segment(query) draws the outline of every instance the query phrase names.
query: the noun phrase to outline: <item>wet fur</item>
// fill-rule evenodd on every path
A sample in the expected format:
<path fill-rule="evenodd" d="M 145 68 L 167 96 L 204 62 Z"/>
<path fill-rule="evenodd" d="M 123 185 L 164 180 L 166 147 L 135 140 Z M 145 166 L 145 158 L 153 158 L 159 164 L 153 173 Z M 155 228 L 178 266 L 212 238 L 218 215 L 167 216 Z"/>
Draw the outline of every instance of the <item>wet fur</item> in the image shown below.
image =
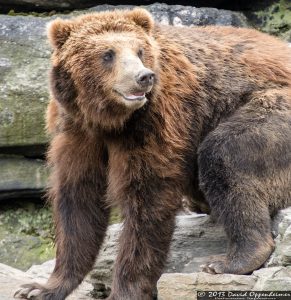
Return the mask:
<path fill-rule="evenodd" d="M 291 203 L 291 71 L 290 50 L 282 41 L 250 29 L 239 29 L 228 27 L 178 28 L 154 25 L 151 18 L 142 9 L 134 12 L 108 12 L 78 17 L 75 21 L 55 21 L 50 30 L 50 40 L 55 49 L 52 62 L 51 84 L 53 99 L 49 106 L 48 127 L 53 136 L 48 158 L 52 169 L 50 198 L 52 202 L 56 225 L 57 260 L 55 269 L 48 283 L 37 299 L 61 300 L 75 289 L 92 267 L 101 245 L 108 222 L 110 205 L 120 206 L 124 224 L 119 243 L 119 251 L 114 270 L 111 300 L 150 300 L 165 263 L 174 227 L 175 214 L 180 209 L 182 195 L 193 199 L 193 207 L 200 211 L 209 211 L 224 226 L 229 239 L 227 257 L 210 263 L 204 269 L 209 272 L 245 274 L 261 266 L 273 250 L 273 240 L 271 236 L 270 216 Z M 142 40 L 148 52 L 144 64 L 156 72 L 157 80 L 146 105 L 137 111 L 128 111 L 110 97 L 109 87 L 115 74 L 103 71 L 103 66 L 90 64 L 90 48 L 75 53 L 77 36 L 68 39 L 72 32 L 86 37 L 94 32 L 98 35 L 109 30 L 136 33 Z"/>

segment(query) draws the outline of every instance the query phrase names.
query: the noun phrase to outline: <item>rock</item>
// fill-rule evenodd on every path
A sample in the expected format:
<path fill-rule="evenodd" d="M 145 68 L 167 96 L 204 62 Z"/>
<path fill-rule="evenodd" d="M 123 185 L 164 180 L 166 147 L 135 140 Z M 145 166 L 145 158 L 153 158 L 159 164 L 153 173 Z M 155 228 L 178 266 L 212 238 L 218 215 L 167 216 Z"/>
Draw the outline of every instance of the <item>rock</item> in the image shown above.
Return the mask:
<path fill-rule="evenodd" d="M 37 280 L 41 280 L 48 279 L 53 270 L 55 266 L 55 259 L 53 259 L 43 263 L 40 265 L 32 265 L 26 272 L 26 274 L 36 279 Z"/>
<path fill-rule="evenodd" d="M 177 216 L 177 222 L 167 266 L 158 283 L 158 290 L 159 300 L 174 300 L 178 299 L 189 300 L 195 300 L 197 291 L 208 291 L 212 290 L 223 291 L 248 291 L 246 290 L 259 291 L 263 290 L 270 291 L 285 291 L 291 289 L 291 266 L 277 266 L 261 268 L 250 275 L 236 275 L 228 274 L 212 275 L 199 271 L 199 264 L 204 263 L 212 255 L 219 254 L 225 252 L 226 240 L 224 233 L 221 227 L 213 224 L 210 220 L 208 216 L 202 215 L 193 214 L 189 215 L 181 215 Z M 117 252 L 117 246 L 119 233 L 122 228 L 122 224 L 115 224 L 109 227 L 105 241 L 95 266 L 90 276 L 86 278 L 82 286 L 81 290 L 86 291 L 85 295 L 89 293 L 99 299 L 108 296 L 110 292 L 111 279 L 113 266 Z M 31 267 L 25 274 L 29 277 L 40 282 L 44 281 L 48 278 L 54 267 L 56 261 L 52 260 L 40 265 Z M 288 220 L 291 214 L 291 208 L 283 210 L 275 219 L 273 226 L 274 232 L 284 237 L 288 228 Z M 276 247 L 280 247 L 280 242 L 285 239 L 276 239 Z M 0 295 L 1 293 L 1 277 L 0 279 Z"/>
<path fill-rule="evenodd" d="M 0 300 L 16 300 L 12 297 L 14 293 L 20 285 L 27 283 L 27 282 L 32 280 L 32 278 L 23 272 L 8 266 L 0 263 Z"/>
<path fill-rule="evenodd" d="M 285 245 L 290 245 L 288 228 L 291 223 L 291 207 L 281 211 L 275 219 L 273 223 L 273 227 L 274 235 L 277 235 L 276 242 L 276 249 L 266 266 L 280 266 L 277 268 L 265 268 L 255 272 L 253 276 L 236 277 L 236 275 L 215 275 L 215 276 L 204 273 L 192 273 L 200 271 L 200 265 L 208 261 L 210 256 L 222 254 L 226 251 L 227 240 L 223 228 L 211 222 L 210 216 L 194 214 L 177 216 L 175 232 L 172 241 L 168 262 L 163 272 L 171 274 L 164 274 L 161 279 L 159 285 L 162 290 L 166 289 L 166 280 L 173 281 L 177 278 L 177 284 L 168 284 L 169 291 L 168 295 L 176 295 L 171 289 L 177 289 L 177 293 L 182 293 L 180 297 L 172 299 L 187 299 L 183 292 L 189 291 L 192 298 L 195 293 L 192 291 L 201 290 L 203 285 L 206 291 L 208 286 L 213 290 L 217 289 L 222 290 L 228 290 L 227 280 L 233 283 L 233 288 L 237 290 L 247 290 L 250 286 L 254 286 L 255 282 L 260 278 L 259 285 L 267 286 L 272 284 L 279 287 L 278 271 L 281 272 L 280 278 L 284 278 L 284 282 L 288 282 L 286 272 L 283 277 L 282 269 L 289 272 L 289 269 L 283 268 L 282 265 L 287 265 L 287 257 Z M 109 227 L 107 236 L 102 249 L 91 274 L 91 280 L 94 286 L 94 294 L 100 296 L 107 296 L 110 289 L 112 271 L 117 251 L 117 246 L 119 233 L 122 227 L 119 223 Z M 185 291 L 183 285 L 180 289 L 180 281 L 183 282 L 183 278 L 188 279 L 189 283 Z M 197 288 L 195 284 L 199 284 Z M 245 289 L 242 287 L 246 285 Z"/>
<path fill-rule="evenodd" d="M 221 10 L 214 8 L 198 8 L 190 6 L 174 5 L 170 5 L 159 3 L 154 4 L 143 7 L 153 14 L 155 20 L 163 24 L 169 25 L 182 26 L 191 26 L 220 25 L 224 26 L 229 25 L 240 27 L 247 27 L 247 22 L 246 18 L 243 14 L 226 10 Z M 133 8 L 135 6 L 116 5 L 118 6 L 106 5 L 100 5 L 89 9 L 88 11 L 101 11 L 108 10 L 129 8 Z"/>
<path fill-rule="evenodd" d="M 0 40 L 1 44 L 0 51 L 0 152 L 2 147 L 13 146 L 35 145 L 44 144 L 47 140 L 44 130 L 44 113 L 48 98 L 48 87 L 47 75 L 49 64 L 50 49 L 46 41 L 45 26 L 48 19 L 32 17 L 15 17 L 0 15 Z"/>
<path fill-rule="evenodd" d="M 192 273 L 201 270 L 199 266 L 207 261 L 211 255 L 223 254 L 226 249 L 226 238 L 223 229 L 211 222 L 209 216 L 194 214 L 186 215 L 177 216 L 176 227 L 172 242 L 167 265 L 165 269 L 165 273 Z M 117 246 L 119 233 L 122 228 L 120 224 L 116 224 L 109 227 L 105 241 L 92 272 L 91 279 L 95 288 L 94 293 L 99 296 L 106 295 L 111 285 L 111 279 L 113 266 L 117 252 Z"/>
<path fill-rule="evenodd" d="M 21 157 L 13 156 L 0 156 L 0 163 L 1 167 L 0 178 L 0 200 L 12 198 L 17 199 L 23 197 L 39 197 L 44 190 L 46 186 L 47 182 L 48 173 L 43 161 L 38 159 L 29 159 Z"/>
<path fill-rule="evenodd" d="M 276 245 L 275 250 L 268 261 L 266 262 L 265 266 L 271 267 L 272 266 L 291 265 L 291 207 L 279 212 L 275 219 L 273 223 L 273 232 L 276 237 L 275 239 Z"/>
<path fill-rule="evenodd" d="M 165 271 L 168 273 L 174 273 L 178 272 L 183 273 L 191 273 L 200 270 L 200 265 L 206 263 L 211 255 L 216 255 L 223 254 L 226 250 L 225 246 L 227 242 L 223 228 L 212 222 L 209 216 L 196 214 L 192 214 L 188 215 L 177 216 L 176 221 L 176 226 L 171 245 L 170 253 Z"/>
<path fill-rule="evenodd" d="M 158 282 L 158 300 L 174 300 L 178 299 L 189 300 L 193 300 L 197 299 L 197 291 L 290 291 L 291 285 L 291 267 L 272 267 L 270 268 L 263 268 L 255 272 L 251 275 L 235 275 L 229 274 L 213 275 L 200 272 L 201 273 L 183 274 L 177 273 L 163 274 Z"/>
<path fill-rule="evenodd" d="M 177 273 L 163 274 L 158 282 L 158 300 L 175 300 L 179 299 L 188 300 L 192 300 L 197 299 L 197 291 L 222 291 L 237 290 L 242 291 L 247 290 L 251 290 L 254 286 L 256 282 L 257 278 L 254 276 L 225 274 L 221 275 L 213 275 L 205 273 L 199 272 L 201 273 L 183 274 Z"/>
<path fill-rule="evenodd" d="M 29 273 L 23 272 L 8 266 L 0 263 L 0 300 L 14 300 L 13 295 L 18 290 L 21 285 L 27 283 L 36 281 L 40 283 L 45 283 L 48 277 L 44 278 L 40 281 L 38 277 L 33 277 L 34 273 Z M 84 282 L 74 293 L 67 298 L 69 300 L 88 300 L 92 299 L 88 294 L 92 288 L 91 284 Z M 41 265 L 40 268 L 43 269 L 48 267 L 47 265 Z M 52 270 L 52 265 L 49 265 L 49 274 Z"/>
<path fill-rule="evenodd" d="M 108 296 L 112 280 L 112 272 L 114 263 L 117 253 L 118 249 L 117 244 L 118 246 L 118 240 L 119 234 L 122 228 L 122 224 L 115 224 L 110 226 L 109 226 L 103 245 L 99 253 L 96 263 L 92 272 L 91 273 L 91 281 L 94 286 L 94 296 L 99 297 Z"/>
<path fill-rule="evenodd" d="M 19 11 L 36 10 L 36 11 L 59 10 L 57 11 L 69 10 L 87 8 L 100 4 L 104 3 L 103 1 L 89 0 L 53 0 L 49 1 L 45 0 L 0 0 L 0 4 L 7 10 L 11 9 L 15 9 Z M 226 7 L 233 8 L 238 8 L 233 5 L 232 1 L 218 0 L 197 0 L 191 1 L 187 0 L 183 0 L 178 3 L 185 5 L 191 5 L 197 7 L 215 7 L 222 8 Z M 136 0 L 128 0 L 126 4 L 139 5 L 147 5 L 152 3 L 155 1 L 147 0 L 138 1 Z M 116 5 L 120 4 L 120 1 L 112 0 L 107 0 L 106 3 Z M 176 2 L 172 0 L 166 0 L 165 3 L 169 4 L 173 4 Z M 250 0 L 245 2 L 251 2 Z"/>
<path fill-rule="evenodd" d="M 253 290 L 276 291 L 290 291 L 291 287 L 291 268 L 289 267 L 271 267 L 269 268 L 264 268 L 253 272 L 253 275 L 257 277 L 258 279 L 253 289 Z"/>
<path fill-rule="evenodd" d="M 19 147 L 27 147 L 23 150 L 31 149 L 33 145 L 38 145 L 39 151 L 43 151 L 43 146 L 48 140 L 44 130 L 44 114 L 49 97 L 48 88 L 48 76 L 50 48 L 46 40 L 46 36 L 45 29 L 47 22 L 51 21 L 52 17 L 41 18 L 29 16 L 12 16 L 0 15 L 0 39 L 1 43 L 0 54 L 0 154 L 3 150 L 7 154 L 7 147 L 18 153 L 16 149 Z M 225 25 L 246 26 L 245 18 L 239 13 L 208 8 L 194 8 L 189 6 L 185 7 L 178 5 L 170 6 L 163 4 L 154 4 L 146 7 L 154 16 L 159 21 L 163 23 L 172 24 L 179 26 L 184 25 L 201 25 L 214 24 Z M 88 11 L 100 11 L 109 9 L 124 8 L 128 8 L 132 6 L 116 6 L 100 5 Z M 49 3 L 56 3 L 59 1 L 39 1 Z M 77 15 L 83 13 L 79 11 L 70 15 Z M 36 153 L 37 156 L 43 153 Z M 33 0 L 29 2 L 34 4 Z"/>

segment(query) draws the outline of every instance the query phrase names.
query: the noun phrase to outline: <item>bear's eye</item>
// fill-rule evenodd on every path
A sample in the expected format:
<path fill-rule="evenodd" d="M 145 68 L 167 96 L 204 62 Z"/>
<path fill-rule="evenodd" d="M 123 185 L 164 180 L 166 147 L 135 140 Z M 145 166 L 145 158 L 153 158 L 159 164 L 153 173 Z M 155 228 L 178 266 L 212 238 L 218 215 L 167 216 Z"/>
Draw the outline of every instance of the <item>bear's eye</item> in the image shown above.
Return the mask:
<path fill-rule="evenodd" d="M 144 49 L 140 48 L 137 53 L 138 57 L 141 58 L 144 56 Z"/>
<path fill-rule="evenodd" d="M 114 58 L 115 53 L 114 52 L 113 50 L 110 50 L 106 51 L 103 55 L 103 60 L 106 62 L 112 62 Z"/>

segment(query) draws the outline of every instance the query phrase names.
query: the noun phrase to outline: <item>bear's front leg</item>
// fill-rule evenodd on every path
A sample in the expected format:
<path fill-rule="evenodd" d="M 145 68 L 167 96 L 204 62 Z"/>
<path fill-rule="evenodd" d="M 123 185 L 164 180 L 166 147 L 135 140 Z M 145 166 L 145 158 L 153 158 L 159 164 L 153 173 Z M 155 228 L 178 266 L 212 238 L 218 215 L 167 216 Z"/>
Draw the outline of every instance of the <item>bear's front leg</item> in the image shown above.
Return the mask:
<path fill-rule="evenodd" d="M 24 285 L 20 290 L 16 292 L 15 297 L 24 299 L 45 300 L 64 300 L 82 281 L 87 273 L 91 270 L 103 240 L 108 223 L 109 211 L 103 200 L 105 185 L 105 180 L 102 169 L 102 162 L 98 161 L 102 156 L 100 152 L 101 150 L 98 144 L 88 139 L 77 135 L 69 135 L 61 134 L 54 139 L 50 152 L 50 161 L 53 168 L 53 172 L 51 180 L 52 187 L 50 191 L 50 197 L 52 201 L 53 210 L 56 229 L 56 266 L 46 285 L 34 283 Z"/>
<path fill-rule="evenodd" d="M 175 224 L 175 215 L 179 205 L 179 196 L 172 192 L 170 186 L 157 182 L 155 187 L 152 191 L 144 189 L 140 186 L 136 186 L 137 191 L 135 195 L 128 195 L 127 200 L 122 203 L 122 211 L 124 219 L 124 226 L 120 238 L 120 245 L 113 276 L 112 292 L 108 300 L 152 300 L 156 299 L 156 283 L 161 275 L 166 261 L 171 239 Z M 156 188 L 163 189 L 157 192 Z"/>

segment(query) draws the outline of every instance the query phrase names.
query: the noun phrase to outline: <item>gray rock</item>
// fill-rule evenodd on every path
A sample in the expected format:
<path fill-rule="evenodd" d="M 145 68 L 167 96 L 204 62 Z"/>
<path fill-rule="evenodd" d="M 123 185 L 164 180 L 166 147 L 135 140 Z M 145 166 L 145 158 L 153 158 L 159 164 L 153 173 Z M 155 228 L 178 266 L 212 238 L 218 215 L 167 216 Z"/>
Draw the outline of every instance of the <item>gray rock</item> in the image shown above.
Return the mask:
<path fill-rule="evenodd" d="M 224 274 L 220 275 L 213 275 L 205 273 L 199 272 L 201 273 L 183 274 L 177 273 L 163 274 L 158 282 L 158 300 L 175 300 L 179 299 L 188 300 L 193 300 L 197 299 L 197 291 L 227 291 L 231 290 L 233 291 L 237 290 L 240 291 L 251 290 L 254 286 L 256 282 L 257 278 L 255 276 L 239 275 Z"/>
<path fill-rule="evenodd" d="M 112 272 L 115 259 L 117 254 L 118 248 L 118 239 L 120 232 L 122 228 L 122 224 L 114 224 L 108 228 L 105 240 L 99 254 L 93 270 L 92 269 L 90 281 L 93 283 L 94 289 L 93 293 L 97 298 L 101 298 L 109 295 L 111 283 L 112 283 Z"/>
<path fill-rule="evenodd" d="M 20 285 L 27 283 L 27 282 L 32 280 L 32 278 L 21 271 L 8 266 L 0 263 L 0 300 L 14 300 L 13 295 Z"/>
<path fill-rule="evenodd" d="M 244 291 L 248 290 L 259 291 L 263 290 L 270 291 L 286 291 L 291 289 L 291 266 L 279 266 L 262 268 L 254 272 L 250 275 L 237 275 L 227 274 L 215 275 L 199 272 L 199 264 L 204 262 L 212 255 L 223 253 L 225 250 L 226 241 L 224 233 L 221 227 L 215 225 L 210 221 L 208 216 L 192 214 L 190 215 L 181 215 L 177 217 L 177 222 L 167 266 L 158 283 L 158 290 L 159 300 L 177 300 L 175 299 L 191 300 L 196 299 L 196 292 L 200 290 L 210 291 L 208 290 L 226 291 L 233 290 Z M 109 227 L 105 241 L 95 266 L 90 276 L 87 277 L 81 287 L 82 295 L 86 296 L 89 292 L 97 298 L 103 298 L 109 294 L 110 290 L 112 271 L 117 251 L 119 233 L 122 228 L 122 224 L 116 224 Z M 42 282 L 48 278 L 54 267 L 56 261 L 52 260 L 38 266 L 33 266 L 26 272 L 26 276 L 35 280 Z M 290 216 L 291 212 L 290 208 L 279 213 L 274 224 L 274 232 L 281 232 L 284 236 L 289 227 L 286 220 Z M 281 240 L 276 240 L 276 246 L 280 247 Z M 0 295 L 1 293 L 1 275 L 0 277 Z"/>
<path fill-rule="evenodd" d="M 43 192 L 46 186 L 47 182 L 48 173 L 42 160 L 34 159 L 27 159 L 22 157 L 12 156 L 0 156 L 0 163 L 1 167 L 0 178 L 0 200 L 12 198 L 17 199 L 15 198 L 38 196 Z"/>
<path fill-rule="evenodd" d="M 168 261 L 165 272 L 170 273 L 192 273 L 200 270 L 200 265 L 206 263 L 209 259 L 210 256 L 214 255 L 225 254 L 227 241 L 223 228 L 212 222 L 209 216 L 196 214 L 191 214 L 189 215 L 181 215 L 176 218 L 176 228 L 173 237 Z"/>
<path fill-rule="evenodd" d="M 291 264 L 291 207 L 279 212 L 275 219 L 273 223 L 273 232 L 276 237 L 275 239 L 276 245 L 275 251 L 273 253 L 270 258 L 264 265 L 268 267 L 275 266 L 281 266 L 281 265 L 285 266 Z"/>
<path fill-rule="evenodd" d="M 165 273 L 192 273 L 200 270 L 200 265 L 207 262 L 211 255 L 223 254 L 226 249 L 226 239 L 224 231 L 221 227 L 216 225 L 211 222 L 209 216 L 194 214 L 177 216 L 176 221 L 176 227 L 172 242 L 167 265 L 165 269 Z M 106 239 L 102 248 L 91 275 L 91 279 L 95 289 L 95 294 L 99 296 L 107 293 L 111 284 L 112 271 L 117 252 L 118 237 L 121 229 L 121 224 L 116 224 L 109 227 Z"/>
<path fill-rule="evenodd" d="M 44 144 L 47 140 L 44 130 L 44 113 L 48 98 L 48 90 L 47 73 L 49 66 L 49 61 L 50 51 L 46 41 L 45 26 L 48 20 L 44 18 L 29 17 L 15 17 L 0 15 L 0 41 L 1 45 L 0 50 L 0 147 L 29 145 Z"/>
<path fill-rule="evenodd" d="M 223 228 L 211 222 L 209 216 L 193 214 L 178 216 L 176 220 L 176 227 L 171 246 L 168 262 L 165 269 L 164 273 L 175 273 L 173 276 L 164 274 L 159 284 L 162 291 L 162 295 L 168 295 L 163 291 L 169 288 L 169 295 L 176 295 L 173 290 L 177 289 L 177 293 L 182 293 L 180 298 L 173 297 L 172 299 L 185 299 L 183 292 L 190 291 L 190 300 L 196 290 L 202 290 L 203 283 L 206 290 L 215 290 L 217 285 L 217 290 L 228 289 L 224 280 L 233 280 L 233 288 L 239 290 L 243 290 L 244 280 L 251 280 L 246 285 L 246 291 L 258 281 L 257 288 L 262 287 L 273 286 L 275 290 L 280 290 L 279 279 L 284 277 L 284 282 L 288 283 L 288 278 L 290 270 L 281 266 L 289 264 L 290 252 L 286 253 L 286 246 L 290 251 L 289 228 L 291 221 L 291 207 L 280 212 L 273 222 L 273 230 L 275 235 L 278 235 L 276 239 L 276 249 L 270 260 L 265 264 L 270 268 L 265 268 L 254 272 L 254 276 L 249 276 L 237 277 L 233 275 L 219 277 L 218 275 L 213 276 L 205 273 L 192 273 L 200 271 L 200 265 L 208 261 L 212 255 L 217 255 L 225 253 L 226 249 L 227 241 Z M 119 232 L 121 229 L 121 224 L 117 224 L 110 227 L 104 244 L 91 275 L 91 279 L 94 286 L 94 291 L 96 295 L 101 296 L 107 295 L 111 284 L 111 277 L 113 266 L 117 252 L 117 245 Z M 190 280 L 189 286 L 184 286 L 178 287 L 183 280 L 182 278 L 186 278 Z M 177 284 L 171 284 L 171 280 L 174 281 L 177 277 Z M 169 285 L 165 285 L 168 279 Z M 182 274 L 180 278 L 178 273 Z M 210 285 L 210 289 L 206 288 Z M 196 283 L 193 283 L 194 278 Z"/>
<path fill-rule="evenodd" d="M 247 27 L 247 20 L 245 16 L 241 13 L 224 10 L 220 10 L 215 8 L 198 8 L 190 6 L 174 5 L 169 5 L 161 3 L 157 3 L 143 7 L 153 14 L 155 20 L 161 23 L 166 25 L 185 26 L 191 26 L 220 25 L 224 26 L 229 25 L 243 27 Z M 91 11 L 99 11 L 129 8 L 133 8 L 134 6 L 119 5 L 115 6 L 109 5 L 99 5 L 88 10 Z"/>
<path fill-rule="evenodd" d="M 38 280 L 40 278 L 32 276 L 35 274 L 29 274 L 0 263 L 0 300 L 14 300 L 13 295 L 18 290 L 21 285 L 27 283 L 36 281 L 40 283 L 45 283 L 48 278 L 42 278 L 42 280 Z M 74 293 L 67 298 L 69 300 L 88 300 L 93 299 L 88 295 L 92 287 L 88 282 L 84 282 Z M 47 268 L 47 265 L 42 265 L 38 267 L 41 269 Z M 51 265 L 50 264 L 48 274 L 52 271 Z"/>
<path fill-rule="evenodd" d="M 175 300 L 179 299 L 188 300 L 193 300 L 197 299 L 197 291 L 275 291 L 290 291 L 291 287 L 291 279 L 290 268 L 282 267 L 272 267 L 270 268 L 264 268 L 254 272 L 252 275 L 233 275 L 229 274 L 213 275 L 200 272 L 200 273 L 185 274 L 177 273 L 163 274 L 158 282 L 158 292 L 159 300 Z"/>
<path fill-rule="evenodd" d="M 252 274 L 258 278 L 253 290 L 266 291 L 290 291 L 291 289 L 291 271 L 290 267 L 284 267 L 280 266 L 282 267 L 273 267 L 265 268 L 252 272 L 254 273 Z"/>

